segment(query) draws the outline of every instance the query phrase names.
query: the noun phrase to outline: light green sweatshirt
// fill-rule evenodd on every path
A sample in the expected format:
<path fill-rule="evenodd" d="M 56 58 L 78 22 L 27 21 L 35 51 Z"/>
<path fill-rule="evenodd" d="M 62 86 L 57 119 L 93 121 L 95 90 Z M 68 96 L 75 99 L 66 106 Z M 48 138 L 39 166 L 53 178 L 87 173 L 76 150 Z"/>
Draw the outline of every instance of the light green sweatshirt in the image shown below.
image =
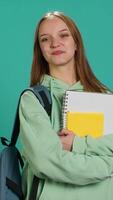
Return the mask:
<path fill-rule="evenodd" d="M 60 129 L 62 100 L 64 94 L 67 89 L 78 89 L 83 90 L 83 87 L 79 81 L 75 84 L 71 86 L 67 84 L 62 81 L 52 77 L 48 75 L 45 75 L 42 84 L 50 89 L 52 98 L 52 112 L 50 120 L 46 112 L 34 95 L 30 91 L 24 93 L 21 99 L 19 112 L 21 125 L 20 128 L 20 134 L 23 146 L 23 153 L 25 160 L 25 166 L 23 172 L 23 188 L 26 198 L 24 199 L 28 200 L 30 189 L 32 184 L 33 174 L 34 174 L 40 178 L 40 181 L 37 196 L 37 200 L 82 200 L 113 200 L 113 179 L 112 175 L 113 171 L 113 134 L 110 134 L 98 139 L 94 139 L 89 136 L 81 138 L 76 135 L 74 140 L 72 152 L 67 151 L 63 150 L 61 142 L 58 133 Z"/>

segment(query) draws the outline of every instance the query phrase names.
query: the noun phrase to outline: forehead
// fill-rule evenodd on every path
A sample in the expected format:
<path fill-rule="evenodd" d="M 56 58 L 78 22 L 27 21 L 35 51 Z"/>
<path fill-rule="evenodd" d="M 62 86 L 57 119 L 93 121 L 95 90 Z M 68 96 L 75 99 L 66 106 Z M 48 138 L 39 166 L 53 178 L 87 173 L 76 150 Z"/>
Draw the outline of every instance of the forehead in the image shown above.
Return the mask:
<path fill-rule="evenodd" d="M 65 29 L 69 31 L 69 29 L 65 22 L 61 19 L 58 17 L 52 17 L 48 19 L 46 19 L 40 24 L 39 31 L 39 35 L 42 34 L 48 34 L 53 32 L 58 31 Z"/>

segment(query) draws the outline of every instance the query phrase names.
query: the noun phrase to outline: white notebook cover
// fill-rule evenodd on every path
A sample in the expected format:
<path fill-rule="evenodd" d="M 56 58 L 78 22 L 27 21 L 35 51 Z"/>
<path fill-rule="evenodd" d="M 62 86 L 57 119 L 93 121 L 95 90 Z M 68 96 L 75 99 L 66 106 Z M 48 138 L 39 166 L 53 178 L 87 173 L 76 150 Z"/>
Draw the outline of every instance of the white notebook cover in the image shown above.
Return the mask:
<path fill-rule="evenodd" d="M 86 92 L 67 90 L 69 91 L 66 91 L 63 102 L 63 128 L 66 128 L 66 114 L 68 111 L 71 112 L 100 112 L 104 113 L 104 117 L 105 121 L 104 126 L 104 134 L 109 134 L 113 133 L 113 94 L 107 94 L 90 92 Z"/>

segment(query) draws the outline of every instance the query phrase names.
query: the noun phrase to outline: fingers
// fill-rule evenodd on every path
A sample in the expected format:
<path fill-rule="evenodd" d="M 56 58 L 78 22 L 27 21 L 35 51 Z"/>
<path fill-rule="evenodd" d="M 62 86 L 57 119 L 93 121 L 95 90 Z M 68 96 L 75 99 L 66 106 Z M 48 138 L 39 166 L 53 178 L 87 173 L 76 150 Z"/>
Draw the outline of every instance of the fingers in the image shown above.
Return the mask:
<path fill-rule="evenodd" d="M 65 136 L 71 134 L 75 134 L 73 132 L 67 129 L 63 129 L 59 132 L 59 136 Z"/>
<path fill-rule="evenodd" d="M 75 135 L 76 134 L 69 134 L 65 136 L 64 135 L 60 135 L 59 137 L 61 141 L 64 151 L 65 150 L 71 151 L 73 142 Z"/>
<path fill-rule="evenodd" d="M 69 134 L 69 131 L 66 129 L 62 129 L 59 133 L 60 136 L 65 136 Z"/>

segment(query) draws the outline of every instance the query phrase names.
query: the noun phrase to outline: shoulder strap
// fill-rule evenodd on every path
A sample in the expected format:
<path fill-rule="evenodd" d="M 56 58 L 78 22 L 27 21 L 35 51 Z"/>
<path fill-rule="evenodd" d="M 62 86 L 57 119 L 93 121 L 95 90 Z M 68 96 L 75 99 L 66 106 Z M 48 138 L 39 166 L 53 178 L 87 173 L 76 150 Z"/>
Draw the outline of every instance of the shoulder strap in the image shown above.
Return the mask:
<path fill-rule="evenodd" d="M 50 117 L 51 114 L 51 112 L 52 102 L 50 92 L 45 86 L 41 85 L 36 85 L 30 88 L 30 89 L 35 95 L 38 99 L 41 104 L 44 108 Z"/>
<path fill-rule="evenodd" d="M 37 97 L 41 104 L 44 108 L 50 117 L 51 113 L 52 102 L 51 98 L 50 91 L 46 90 L 48 89 L 46 88 L 42 85 L 39 85 L 37 88 L 37 85 L 35 86 L 29 90 L 33 90 L 33 91 Z M 29 200 L 36 200 L 36 197 L 38 188 L 39 182 L 40 179 L 34 175 L 32 184 L 30 193 Z"/>
<path fill-rule="evenodd" d="M 7 143 L 7 139 L 3 137 L 1 139 L 3 145 L 12 146 L 15 146 L 19 135 L 20 127 L 19 112 L 19 108 L 21 96 L 27 91 L 29 91 L 33 92 L 33 93 L 39 101 L 44 108 L 50 117 L 51 113 L 52 102 L 50 92 L 45 86 L 41 85 L 35 85 L 35 86 L 25 89 L 21 94 L 19 98 L 19 99 L 16 112 L 15 119 L 12 132 L 10 144 L 8 145 Z"/>

